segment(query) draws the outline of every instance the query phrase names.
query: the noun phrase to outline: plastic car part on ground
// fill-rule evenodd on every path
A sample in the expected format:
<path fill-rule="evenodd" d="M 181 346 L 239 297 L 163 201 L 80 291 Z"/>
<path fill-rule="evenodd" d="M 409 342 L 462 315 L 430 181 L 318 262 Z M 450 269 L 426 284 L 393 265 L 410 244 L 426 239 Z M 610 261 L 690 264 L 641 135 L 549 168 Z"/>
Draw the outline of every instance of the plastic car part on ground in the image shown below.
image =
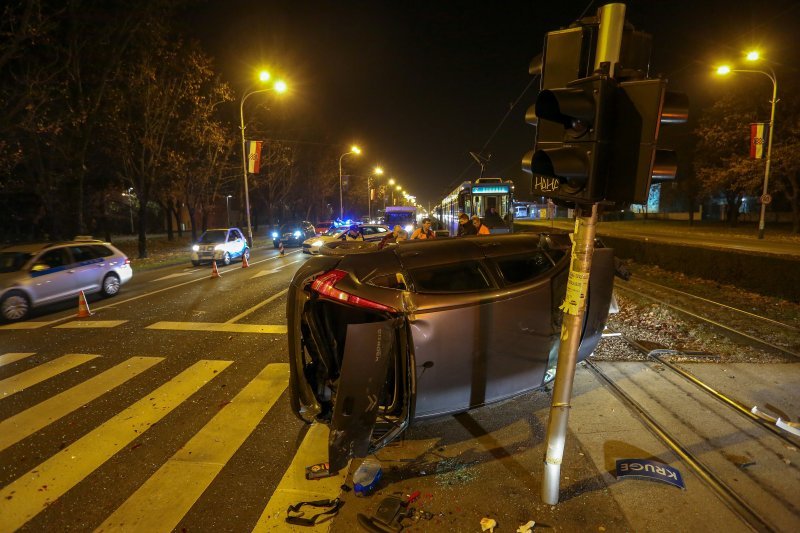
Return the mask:
<path fill-rule="evenodd" d="M 485 517 L 481 519 L 480 524 L 482 531 L 484 532 L 488 531 L 489 533 L 493 533 L 496 526 L 497 528 L 497 521 L 491 518 Z"/>

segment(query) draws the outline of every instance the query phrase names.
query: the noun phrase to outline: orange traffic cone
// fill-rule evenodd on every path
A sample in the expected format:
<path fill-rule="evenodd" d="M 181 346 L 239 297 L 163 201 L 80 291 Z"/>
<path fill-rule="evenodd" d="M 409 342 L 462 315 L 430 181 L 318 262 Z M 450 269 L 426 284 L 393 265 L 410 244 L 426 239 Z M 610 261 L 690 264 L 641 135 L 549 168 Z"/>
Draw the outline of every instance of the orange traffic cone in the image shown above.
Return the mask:
<path fill-rule="evenodd" d="M 221 273 L 220 275 L 216 262 L 217 261 L 212 261 L 212 269 L 211 278 L 216 278 L 221 277 Z"/>
<path fill-rule="evenodd" d="M 242 256 L 242 268 L 248 268 L 249 266 L 247 255 L 246 254 Z"/>
<path fill-rule="evenodd" d="M 84 291 L 80 291 L 78 301 L 78 309 L 77 318 L 87 318 L 94 314 L 90 311 L 86 297 Z"/>
<path fill-rule="evenodd" d="M 284 257 L 285 253 L 284 247 L 282 242 L 280 242 L 279 245 L 279 252 L 282 257 L 283 255 Z"/>

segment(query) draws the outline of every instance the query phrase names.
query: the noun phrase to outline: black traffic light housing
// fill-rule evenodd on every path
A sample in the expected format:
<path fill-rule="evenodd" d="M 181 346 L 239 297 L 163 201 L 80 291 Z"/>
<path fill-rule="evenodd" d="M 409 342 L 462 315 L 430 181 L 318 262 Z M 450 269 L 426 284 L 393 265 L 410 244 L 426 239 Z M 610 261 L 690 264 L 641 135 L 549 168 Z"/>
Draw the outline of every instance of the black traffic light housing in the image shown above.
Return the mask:
<path fill-rule="evenodd" d="M 535 195 L 548 196 L 562 201 L 580 203 L 593 203 L 604 199 L 613 131 L 609 119 L 613 111 L 616 82 L 605 75 L 600 74 L 571 82 L 564 88 L 548 89 L 541 91 L 533 108 L 538 124 L 535 150 L 527 153 L 522 166 L 533 175 L 533 191 Z"/>

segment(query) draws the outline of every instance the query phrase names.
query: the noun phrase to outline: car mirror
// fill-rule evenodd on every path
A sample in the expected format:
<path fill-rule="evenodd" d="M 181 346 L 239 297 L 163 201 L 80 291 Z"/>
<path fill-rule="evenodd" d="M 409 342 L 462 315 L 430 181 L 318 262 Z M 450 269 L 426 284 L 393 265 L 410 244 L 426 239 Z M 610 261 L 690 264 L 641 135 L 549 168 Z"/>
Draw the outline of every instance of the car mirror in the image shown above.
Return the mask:
<path fill-rule="evenodd" d="M 47 270 L 49 267 L 48 265 L 41 263 L 37 263 L 37 264 L 32 265 L 31 272 L 39 272 Z"/>

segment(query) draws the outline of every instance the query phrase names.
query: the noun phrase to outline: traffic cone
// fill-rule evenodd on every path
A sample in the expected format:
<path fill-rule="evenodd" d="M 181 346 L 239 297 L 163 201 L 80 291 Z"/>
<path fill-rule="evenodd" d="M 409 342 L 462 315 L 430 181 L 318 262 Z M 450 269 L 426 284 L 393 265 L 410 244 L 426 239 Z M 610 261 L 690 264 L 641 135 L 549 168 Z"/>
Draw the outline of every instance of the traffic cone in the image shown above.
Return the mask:
<path fill-rule="evenodd" d="M 249 266 L 247 255 L 246 254 L 242 256 L 242 268 L 248 268 Z"/>
<path fill-rule="evenodd" d="M 87 318 L 94 314 L 90 311 L 86 297 L 84 291 L 80 291 L 78 301 L 78 309 L 77 318 Z"/>
<path fill-rule="evenodd" d="M 279 245 L 279 252 L 282 257 L 283 255 L 284 257 L 285 253 L 284 247 L 282 242 L 280 242 Z"/>
<path fill-rule="evenodd" d="M 216 262 L 217 261 L 212 261 L 212 269 L 211 278 L 216 278 L 221 277 L 221 273 L 220 275 Z"/>

